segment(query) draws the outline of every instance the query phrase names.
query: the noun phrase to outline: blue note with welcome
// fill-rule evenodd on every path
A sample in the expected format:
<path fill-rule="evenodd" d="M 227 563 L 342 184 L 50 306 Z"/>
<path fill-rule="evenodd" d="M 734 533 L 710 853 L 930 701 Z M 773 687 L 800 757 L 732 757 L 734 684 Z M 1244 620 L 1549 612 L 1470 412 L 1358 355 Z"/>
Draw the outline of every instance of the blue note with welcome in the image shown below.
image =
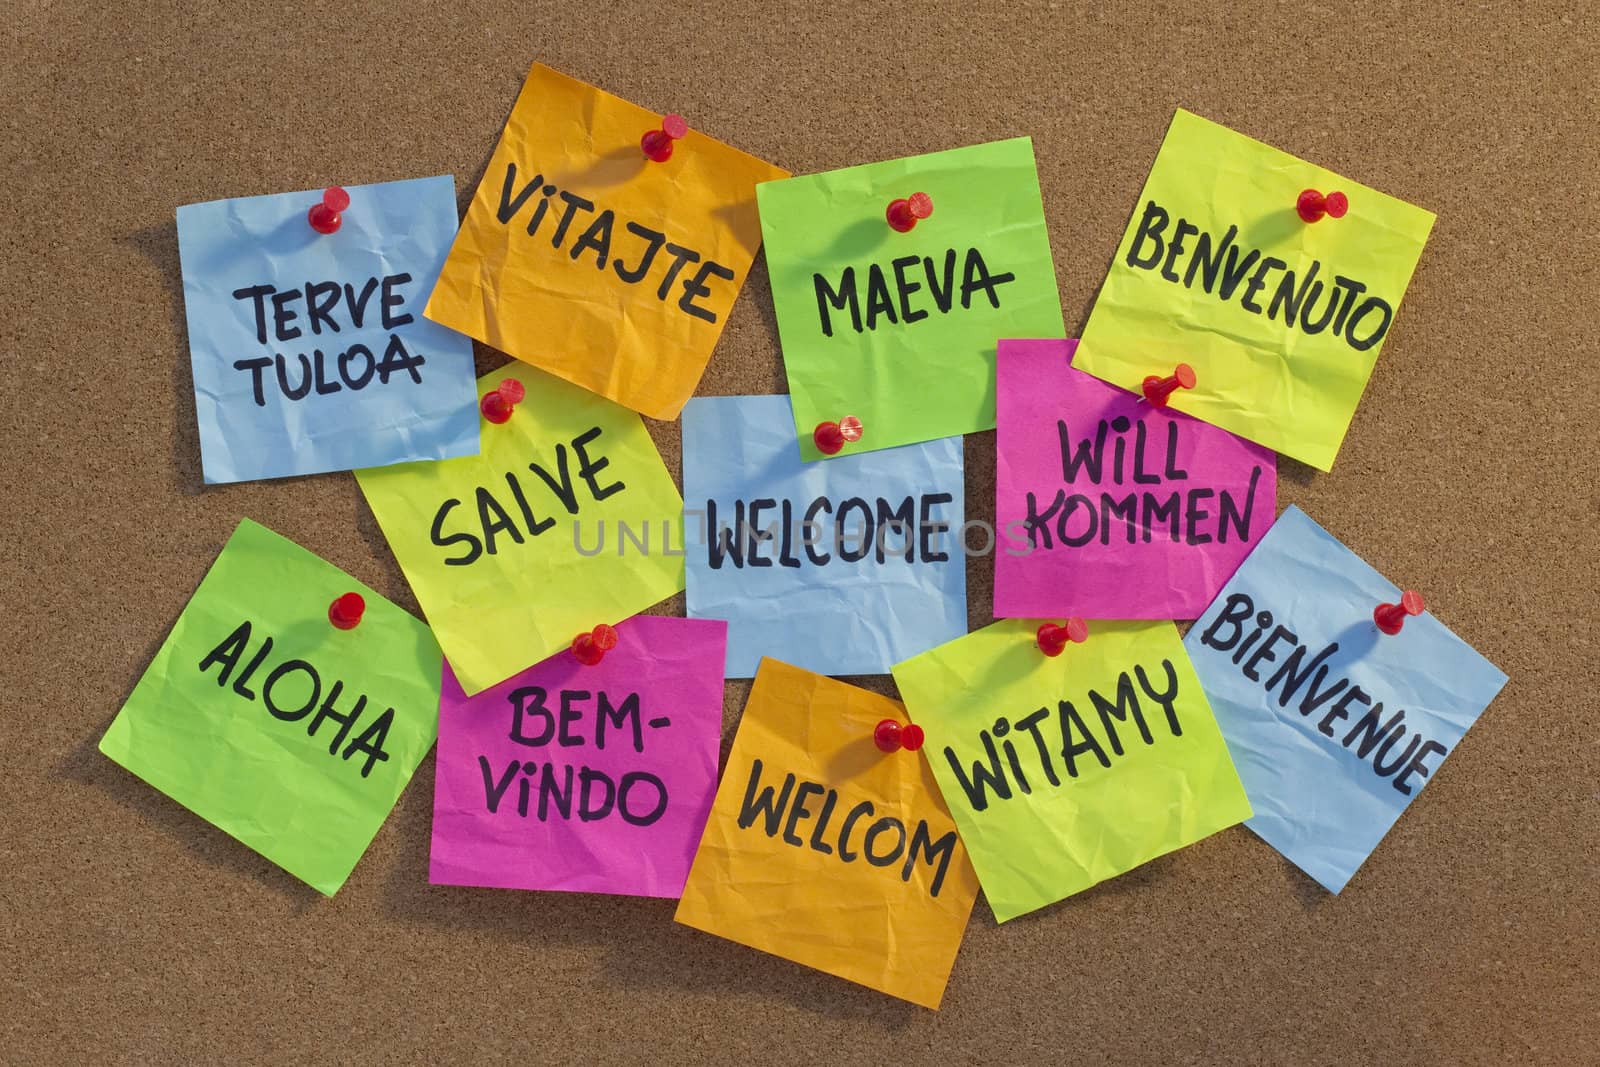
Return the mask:
<path fill-rule="evenodd" d="M 1430 613 L 1407 618 L 1399 634 L 1383 635 L 1372 620 L 1377 605 L 1398 602 L 1401 590 L 1294 506 L 1279 518 L 1186 636 L 1185 644 L 1256 815 L 1244 824 L 1333 893 L 1343 888 L 1506 682 L 1506 676 Z"/>
<path fill-rule="evenodd" d="M 962 439 L 954 437 L 807 464 L 801 461 L 788 396 L 691 398 L 682 414 L 688 615 L 729 621 L 726 677 L 753 678 L 761 657 L 770 656 L 818 673 L 840 675 L 888 673 L 891 665 L 966 633 L 965 563 L 959 538 L 964 519 Z"/>
<path fill-rule="evenodd" d="M 346 188 L 351 200 L 337 233 L 320 234 L 308 224 L 307 211 L 322 200 L 322 190 L 231 199 L 178 207 L 177 224 L 204 480 L 221 483 L 327 472 L 473 454 L 479 452 L 473 352 L 470 339 L 424 318 L 422 311 L 458 227 L 453 177 L 442 176 Z"/>

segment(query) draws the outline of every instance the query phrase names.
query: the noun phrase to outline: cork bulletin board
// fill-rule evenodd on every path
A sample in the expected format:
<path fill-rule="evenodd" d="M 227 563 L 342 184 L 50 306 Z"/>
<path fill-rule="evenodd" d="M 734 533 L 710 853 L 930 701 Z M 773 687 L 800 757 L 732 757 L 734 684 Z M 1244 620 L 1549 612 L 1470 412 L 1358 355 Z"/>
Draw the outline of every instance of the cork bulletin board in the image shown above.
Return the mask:
<path fill-rule="evenodd" d="M 0 408 L 4 424 L 4 743 L 0 758 L 0 1062 L 1160 1062 L 1592 1062 L 1600 1043 L 1599 760 L 1590 722 L 1595 712 L 1600 438 L 1591 419 L 1600 315 L 1596 32 L 1583 8 L 1554 4 L 988 4 L 889 6 L 420 3 L 121 5 L 23 0 L 7 9 L 0 284 Z M 342 892 L 327 900 L 109 762 L 95 745 L 239 518 L 261 520 L 415 611 L 414 600 L 352 476 L 338 474 L 205 488 L 201 476 L 174 219 L 179 203 L 452 172 L 465 205 L 530 64 L 537 59 L 801 174 L 1016 135 L 1032 135 L 1068 331 L 1081 329 L 1174 108 L 1183 107 L 1437 212 L 1439 219 L 1333 473 L 1282 460 L 1279 508 L 1296 503 L 1390 577 L 1426 592 L 1429 608 L 1508 674 L 1510 683 L 1342 895 L 1332 896 L 1238 826 L 1002 928 L 980 901 L 937 1014 L 674 924 L 672 901 L 433 887 L 426 882 L 433 774 L 430 756 Z M 703 395 L 785 391 L 766 268 L 758 261 L 698 390 Z M 967 516 L 993 514 L 993 431 L 966 438 Z M 992 561 L 971 560 L 970 625 L 990 621 Z M 650 422 L 650 433 L 678 477 L 679 424 Z M 750 683 L 726 684 L 724 752 Z M 480 373 L 505 360 L 480 345 Z M 887 676 L 853 680 L 892 695 Z"/>

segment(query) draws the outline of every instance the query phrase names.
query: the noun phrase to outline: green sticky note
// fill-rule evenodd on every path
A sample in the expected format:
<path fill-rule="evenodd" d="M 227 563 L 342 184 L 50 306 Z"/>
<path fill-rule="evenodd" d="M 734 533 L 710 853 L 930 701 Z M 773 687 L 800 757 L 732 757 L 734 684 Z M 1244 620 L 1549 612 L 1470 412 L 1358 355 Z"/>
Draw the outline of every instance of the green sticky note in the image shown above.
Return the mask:
<path fill-rule="evenodd" d="M 441 653 L 426 625 L 316 555 L 246 518 L 235 530 L 99 745 L 106 756 L 319 891 L 330 896 L 345 882 L 436 737 L 441 675 Z M 365 599 L 365 612 L 354 629 L 338 629 L 329 620 L 332 601 L 351 591 Z"/>
<path fill-rule="evenodd" d="M 988 429 L 995 425 L 995 367 L 997 338 L 1064 337 L 1064 327 L 1031 140 L 1019 138 L 760 184 L 757 197 L 782 349 L 802 456 L 806 461 L 822 458 L 812 439 L 818 424 L 852 415 L 862 422 L 862 438 L 845 444 L 841 454 L 882 449 Z M 890 202 L 921 192 L 930 196 L 934 211 L 907 232 L 896 232 L 885 219 Z"/>
<path fill-rule="evenodd" d="M 1171 376 L 1180 362 L 1193 368 L 1197 384 L 1171 394 L 1171 406 L 1323 470 L 1330 470 L 1434 222 L 1434 214 L 1379 192 L 1180 109 L 1169 128 L 1080 341 L 1073 366 L 1136 393 L 1147 376 Z M 1345 215 L 1306 222 L 1296 206 L 1307 189 L 1325 195 L 1342 192 L 1348 206 Z"/>
<path fill-rule="evenodd" d="M 1048 658 L 1034 642 L 1038 620 L 1005 620 L 897 665 L 892 670 L 911 717 L 926 730 L 925 752 L 997 919 L 1002 922 L 1057 901 L 1250 817 L 1252 811 L 1208 702 L 1173 623 L 1166 621 L 1090 621 L 1087 640 Z"/>
<path fill-rule="evenodd" d="M 567 647 L 578 633 L 621 621 L 685 588 L 682 499 L 638 414 L 533 367 L 515 365 L 479 378 L 479 397 L 514 379 L 525 393 L 504 423 L 491 423 L 479 413 L 481 453 L 460 458 L 359 470 L 356 477 L 466 694 L 470 696 Z"/>

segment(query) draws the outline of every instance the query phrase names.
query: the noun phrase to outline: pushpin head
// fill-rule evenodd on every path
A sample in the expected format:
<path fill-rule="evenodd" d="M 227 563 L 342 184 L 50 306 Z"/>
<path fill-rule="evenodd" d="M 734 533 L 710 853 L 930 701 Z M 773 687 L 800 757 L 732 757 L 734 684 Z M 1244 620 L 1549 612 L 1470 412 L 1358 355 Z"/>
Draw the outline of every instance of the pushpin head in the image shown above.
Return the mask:
<path fill-rule="evenodd" d="M 356 592 L 348 592 L 338 597 L 329 605 L 328 616 L 332 625 L 341 630 L 351 630 L 359 624 L 364 613 L 365 605 L 363 597 Z"/>
<path fill-rule="evenodd" d="M 902 724 L 893 719 L 885 718 L 878 723 L 874 731 L 874 743 L 882 752 L 891 753 L 899 750 L 916 751 L 922 747 L 925 737 L 923 729 L 915 724 Z"/>
<path fill-rule="evenodd" d="M 821 423 L 815 428 L 813 438 L 816 448 L 825 455 L 834 455 L 841 451 L 847 439 L 843 428 L 840 423 L 826 421 Z"/>
<path fill-rule="evenodd" d="M 502 424 L 510 418 L 517 403 L 521 402 L 525 395 L 525 389 L 522 383 L 514 378 L 507 378 L 494 390 L 484 395 L 480 402 L 480 411 L 487 420 L 495 424 Z"/>
<path fill-rule="evenodd" d="M 590 633 L 585 632 L 577 635 L 572 642 L 571 648 L 575 658 L 583 665 L 597 665 L 603 658 L 605 652 L 596 645 Z"/>
<path fill-rule="evenodd" d="M 663 117 L 662 124 L 659 129 L 649 131 L 642 136 L 640 144 L 644 155 L 653 162 L 664 162 L 670 159 L 673 153 L 673 142 L 684 137 L 687 132 L 687 123 L 680 114 L 668 114 Z"/>
<path fill-rule="evenodd" d="M 845 416 L 837 422 L 827 421 L 819 424 L 814 431 L 813 438 L 816 448 L 825 455 L 835 455 L 849 442 L 859 441 L 863 435 L 863 426 L 859 418 L 852 416 Z"/>
<path fill-rule="evenodd" d="M 1053 657 L 1060 655 L 1068 642 L 1083 643 L 1087 637 L 1087 626 L 1083 619 L 1076 617 L 1066 619 L 1065 624 L 1043 623 L 1036 632 L 1036 643 L 1045 656 Z"/>
<path fill-rule="evenodd" d="M 606 624 L 599 624 L 591 632 L 581 633 L 574 638 L 571 647 L 575 657 L 582 665 L 595 665 L 600 663 L 606 653 L 617 646 L 618 636 L 614 628 Z"/>
<path fill-rule="evenodd" d="M 325 189 L 321 203 L 312 206 L 308 213 L 308 221 L 313 229 L 322 234 L 331 234 L 337 231 L 342 223 L 342 211 L 348 208 L 350 201 L 348 193 L 338 186 Z"/>
<path fill-rule="evenodd" d="M 901 726 L 896 720 L 885 718 L 876 725 L 873 736 L 875 745 L 882 751 L 888 753 L 896 751 L 901 747 Z"/>
<path fill-rule="evenodd" d="M 1348 209 L 1348 198 L 1341 192 L 1332 192 L 1325 196 L 1316 190 L 1307 188 L 1297 197 L 1296 210 L 1305 223 L 1314 223 L 1321 220 L 1325 215 L 1336 219 L 1344 216 Z"/>
<path fill-rule="evenodd" d="M 503 393 L 496 390 L 485 394 L 480 401 L 480 411 L 487 420 L 495 424 L 505 423 L 511 416 L 514 406 Z"/>
<path fill-rule="evenodd" d="M 1172 393 L 1180 388 L 1193 389 L 1198 381 L 1192 366 L 1181 362 L 1175 369 L 1174 374 L 1164 377 L 1154 375 L 1148 376 L 1143 380 L 1142 389 L 1146 401 L 1157 408 L 1166 406 Z"/>
<path fill-rule="evenodd" d="M 1381 603 L 1374 611 L 1374 622 L 1383 633 L 1393 635 L 1400 633 L 1407 617 L 1419 615 L 1425 610 L 1422 596 L 1414 590 L 1405 590 L 1402 595 L 1398 604 Z"/>
<path fill-rule="evenodd" d="M 918 220 L 930 217 L 933 211 L 933 203 L 930 196 L 924 192 L 918 192 L 907 198 L 901 198 L 891 201 L 886 211 L 886 218 L 890 226 L 898 232 L 907 232 L 914 228 Z"/>

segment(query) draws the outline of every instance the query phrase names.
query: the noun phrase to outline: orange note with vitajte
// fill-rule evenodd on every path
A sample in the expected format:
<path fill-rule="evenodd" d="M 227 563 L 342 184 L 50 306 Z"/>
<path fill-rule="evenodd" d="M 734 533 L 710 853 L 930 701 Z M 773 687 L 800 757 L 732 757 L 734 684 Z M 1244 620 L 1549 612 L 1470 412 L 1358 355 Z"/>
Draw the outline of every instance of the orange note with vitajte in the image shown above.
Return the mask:
<path fill-rule="evenodd" d="M 754 186 L 788 176 L 789 172 L 538 63 L 531 69 L 428 302 L 427 317 L 651 418 L 674 419 L 693 394 L 761 243 Z"/>

